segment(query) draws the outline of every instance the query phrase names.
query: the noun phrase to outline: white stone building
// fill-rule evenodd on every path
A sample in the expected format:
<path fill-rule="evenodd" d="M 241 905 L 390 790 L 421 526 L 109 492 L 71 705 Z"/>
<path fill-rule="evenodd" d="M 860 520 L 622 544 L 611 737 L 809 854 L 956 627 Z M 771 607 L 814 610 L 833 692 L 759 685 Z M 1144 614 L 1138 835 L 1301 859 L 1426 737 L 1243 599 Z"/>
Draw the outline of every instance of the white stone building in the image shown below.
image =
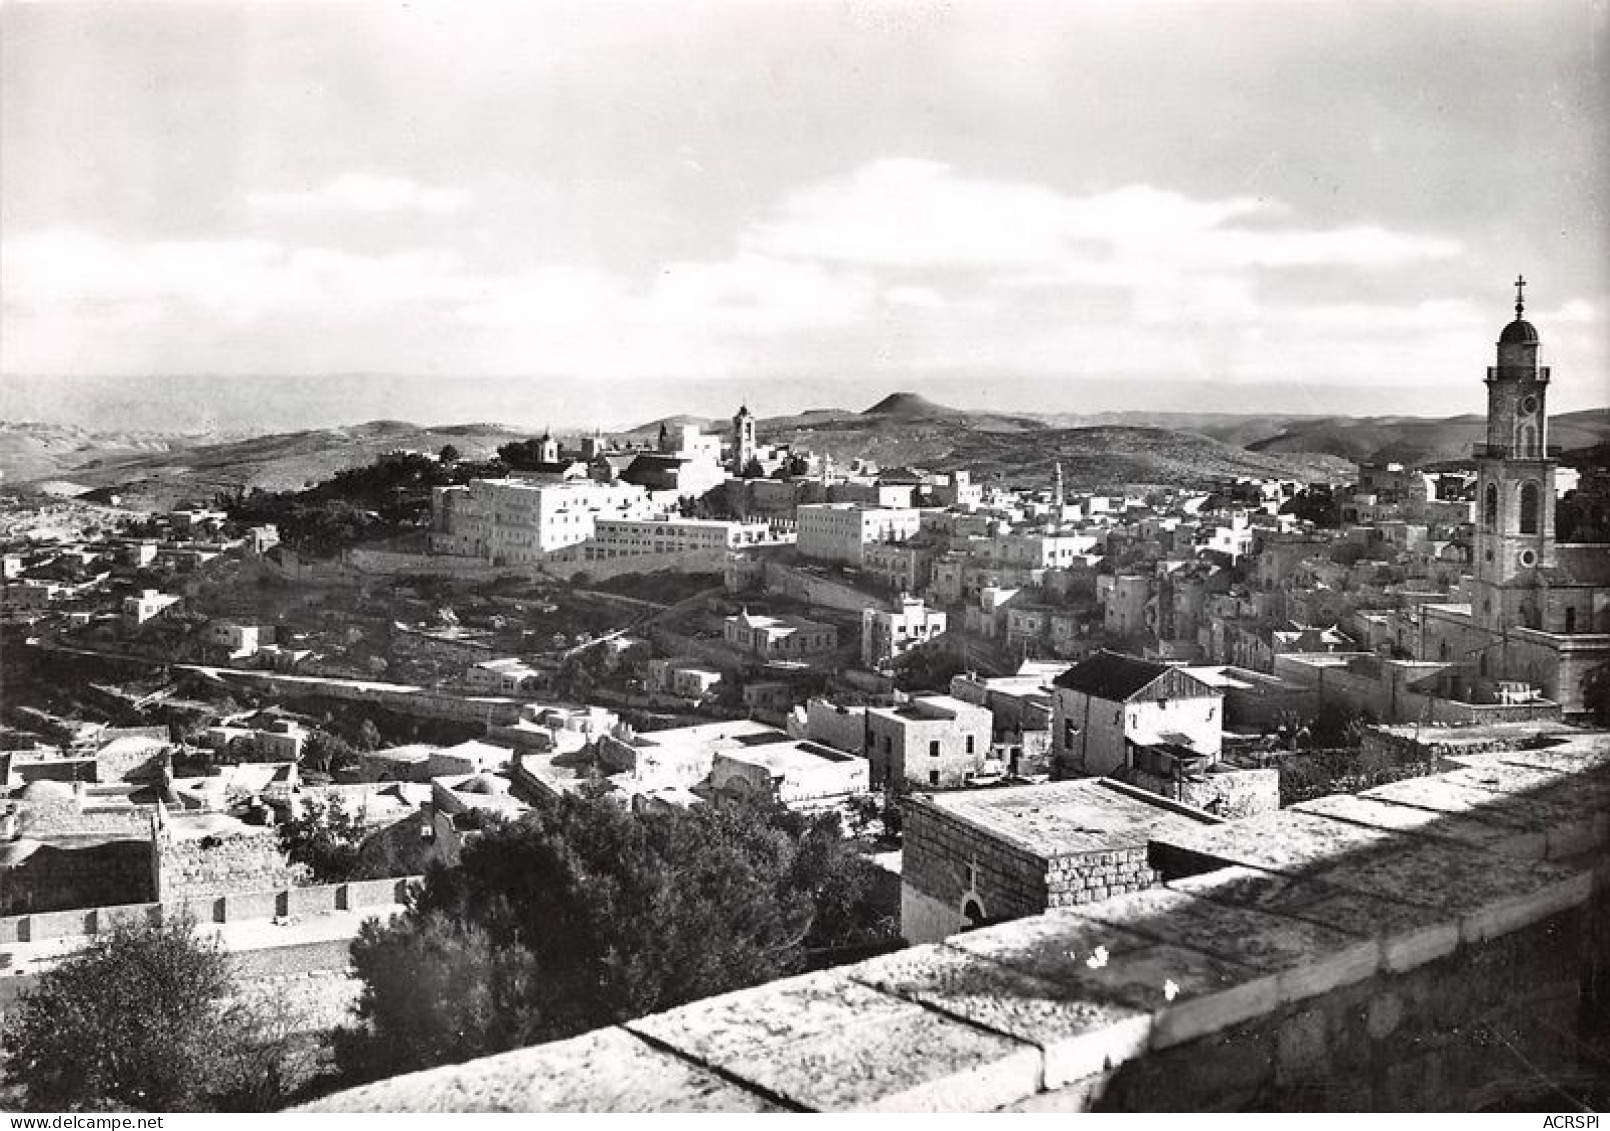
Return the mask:
<path fill-rule="evenodd" d="M 875 668 L 904 655 L 916 647 L 929 642 L 946 631 L 948 622 L 946 612 L 929 608 L 918 598 L 902 596 L 898 608 L 892 611 L 872 608 L 862 610 L 861 660 L 866 667 Z"/>
<path fill-rule="evenodd" d="M 479 478 L 465 485 L 434 489 L 432 547 L 437 552 L 475 557 L 501 564 L 540 562 L 554 551 L 593 539 L 599 520 L 641 520 L 658 516 L 659 510 L 644 488 L 626 483 L 603 483 L 587 480 L 542 483 L 518 479 L 489 480 Z"/>
<path fill-rule="evenodd" d="M 1058 770 L 1065 776 L 1103 776 L 1131 767 L 1136 746 L 1166 746 L 1216 761 L 1222 749 L 1223 692 L 1201 682 L 1180 668 L 1104 650 L 1076 665 L 1053 681 L 1052 755 Z"/>
<path fill-rule="evenodd" d="M 861 565 L 865 545 L 878 542 L 905 542 L 916 534 L 920 526 L 920 514 L 915 508 L 892 508 L 869 506 L 858 503 L 823 503 L 802 505 L 797 508 L 798 548 L 802 556 L 819 560 Z"/>

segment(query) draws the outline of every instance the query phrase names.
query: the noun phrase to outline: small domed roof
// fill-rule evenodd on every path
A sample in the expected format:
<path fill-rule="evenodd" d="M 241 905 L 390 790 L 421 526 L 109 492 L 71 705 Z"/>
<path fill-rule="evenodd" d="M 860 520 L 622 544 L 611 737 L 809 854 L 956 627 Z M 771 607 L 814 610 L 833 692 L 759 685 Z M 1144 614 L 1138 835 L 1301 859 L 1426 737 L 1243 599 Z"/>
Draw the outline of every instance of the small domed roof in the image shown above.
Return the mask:
<path fill-rule="evenodd" d="M 1526 344 L 1539 342 L 1539 336 L 1534 326 L 1527 321 L 1517 318 L 1505 327 L 1499 340 L 1499 344 Z"/>
<path fill-rule="evenodd" d="M 458 787 L 458 792 L 486 796 L 504 794 L 508 792 L 508 784 L 501 779 L 484 773 L 475 776 Z"/>

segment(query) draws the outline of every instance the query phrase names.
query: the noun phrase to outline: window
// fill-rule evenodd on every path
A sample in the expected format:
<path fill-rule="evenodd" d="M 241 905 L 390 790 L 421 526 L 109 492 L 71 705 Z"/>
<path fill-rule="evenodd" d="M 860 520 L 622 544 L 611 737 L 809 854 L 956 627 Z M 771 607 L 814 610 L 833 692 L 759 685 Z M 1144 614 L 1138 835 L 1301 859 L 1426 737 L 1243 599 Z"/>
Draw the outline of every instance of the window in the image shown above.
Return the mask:
<path fill-rule="evenodd" d="M 929 784 L 932 786 L 938 786 L 940 783 L 940 772 L 937 770 L 931 770 L 928 775 L 929 779 Z"/>
<path fill-rule="evenodd" d="M 966 738 L 966 754 L 972 754 L 975 752 L 975 737 L 969 734 Z"/>
<path fill-rule="evenodd" d="M 1539 490 L 1537 484 L 1530 481 L 1521 487 L 1519 498 L 1520 502 L 1519 531 L 1523 534 L 1534 534 L 1538 532 L 1539 518 Z"/>
<path fill-rule="evenodd" d="M 1486 488 L 1484 501 L 1483 520 L 1484 525 L 1488 528 L 1496 528 L 1498 517 L 1498 492 L 1496 484 L 1489 483 Z"/>
<path fill-rule="evenodd" d="M 1079 733 L 1079 728 L 1073 721 L 1069 720 L 1064 722 L 1064 732 L 1063 741 L 1065 746 L 1071 746 L 1075 738 Z"/>
<path fill-rule="evenodd" d="M 1573 607 L 1569 607 L 1565 610 L 1564 631 L 1567 635 L 1576 632 L 1576 609 Z"/>
<path fill-rule="evenodd" d="M 931 757 L 940 757 L 940 742 L 936 740 L 929 743 L 929 753 Z"/>

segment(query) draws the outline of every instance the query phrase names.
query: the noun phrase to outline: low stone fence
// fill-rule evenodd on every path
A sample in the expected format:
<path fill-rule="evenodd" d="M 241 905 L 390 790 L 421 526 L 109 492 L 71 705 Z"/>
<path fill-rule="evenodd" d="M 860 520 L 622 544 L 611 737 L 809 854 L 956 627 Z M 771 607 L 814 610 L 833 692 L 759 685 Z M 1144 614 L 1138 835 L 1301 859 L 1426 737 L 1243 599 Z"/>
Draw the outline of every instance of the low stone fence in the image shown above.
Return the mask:
<path fill-rule="evenodd" d="M 0 917 L 0 946 L 41 942 L 45 940 L 95 936 L 109 931 L 119 923 L 158 923 L 187 913 L 200 923 L 224 923 L 310 915 L 392 905 L 402 902 L 408 886 L 420 879 L 417 875 L 323 885 L 231 893 L 203 899 L 185 899 Z"/>

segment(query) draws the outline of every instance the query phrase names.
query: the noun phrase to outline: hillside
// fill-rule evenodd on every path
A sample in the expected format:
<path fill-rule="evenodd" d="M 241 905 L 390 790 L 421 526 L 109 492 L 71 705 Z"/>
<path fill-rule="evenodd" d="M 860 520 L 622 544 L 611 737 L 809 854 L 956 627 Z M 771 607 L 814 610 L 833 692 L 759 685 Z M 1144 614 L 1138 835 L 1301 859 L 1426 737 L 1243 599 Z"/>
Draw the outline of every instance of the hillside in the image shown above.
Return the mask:
<path fill-rule="evenodd" d="M 169 453 L 203 441 L 206 437 L 194 435 L 144 432 L 95 432 L 72 426 L 33 422 L 0 422 L 0 472 L 6 483 L 67 478 L 66 473 L 93 461 L 145 453 Z"/>
<path fill-rule="evenodd" d="M 42 479 L 63 480 L 83 489 L 117 488 L 126 505 L 137 509 L 164 509 L 189 500 L 205 501 L 224 490 L 255 486 L 267 490 L 295 489 L 327 478 L 343 468 L 364 465 L 388 450 L 405 449 L 434 453 L 450 443 L 467 459 L 488 459 L 499 445 L 526 436 L 498 425 L 457 425 L 435 428 L 394 421 L 378 421 L 341 428 L 302 431 L 204 443 L 198 437 L 167 438 L 148 447 L 132 449 L 91 433 L 83 446 L 70 450 L 62 449 L 57 464 L 42 475 L 25 473 L 41 465 L 37 460 L 19 459 L 14 463 L 2 452 L 0 459 L 8 483 Z M 12 434 L 17 425 L 0 426 L 0 435 Z"/>
<path fill-rule="evenodd" d="M 1485 417 L 1472 414 L 1437 420 L 1397 417 L 1354 418 L 1328 417 L 1286 421 L 1277 434 L 1247 443 L 1248 450 L 1271 453 L 1314 452 L 1341 456 L 1354 461 L 1395 462 L 1413 465 L 1469 460 L 1473 445 L 1486 440 Z M 1567 450 L 1586 448 L 1610 441 L 1610 410 L 1598 409 L 1558 415 L 1550 418 L 1549 443 Z"/>
<path fill-rule="evenodd" d="M 812 426 L 774 431 L 762 426 L 762 436 L 830 454 L 840 466 L 857 457 L 869 458 L 882 466 L 913 465 L 935 470 L 971 468 L 979 478 L 1045 482 L 1060 459 L 1069 487 L 1119 487 L 1127 483 L 1199 485 L 1224 476 L 1275 476 L 1306 479 L 1345 479 L 1352 475 L 1351 463 L 1328 456 L 1252 453 L 1196 433 L 1141 427 L 1056 428 L 1031 418 L 958 413 L 952 416 L 843 417 Z"/>

